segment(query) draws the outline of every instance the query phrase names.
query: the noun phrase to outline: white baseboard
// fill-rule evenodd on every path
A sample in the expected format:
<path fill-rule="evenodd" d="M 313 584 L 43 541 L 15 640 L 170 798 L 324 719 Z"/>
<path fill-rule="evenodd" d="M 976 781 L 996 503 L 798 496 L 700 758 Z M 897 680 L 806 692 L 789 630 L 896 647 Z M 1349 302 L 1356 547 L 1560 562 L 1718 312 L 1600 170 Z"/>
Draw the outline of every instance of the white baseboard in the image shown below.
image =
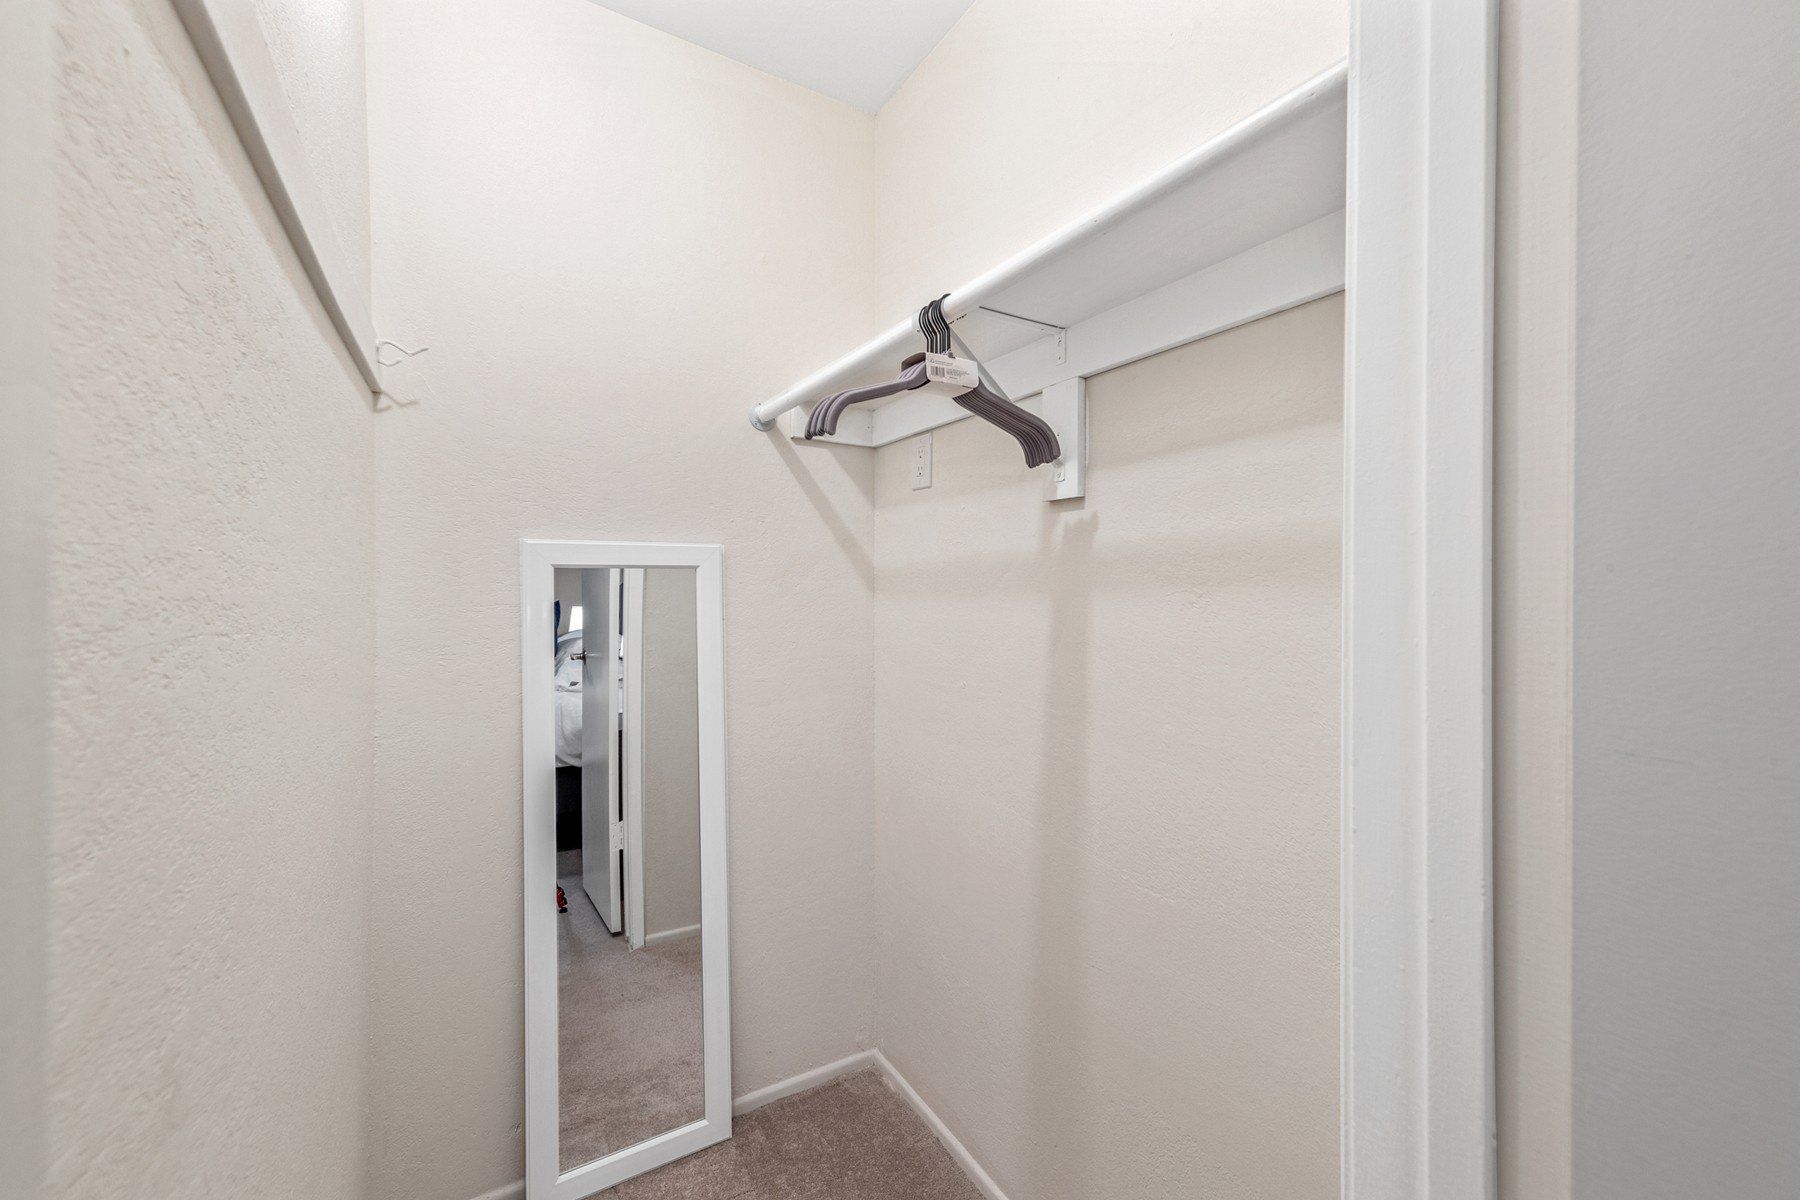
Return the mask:
<path fill-rule="evenodd" d="M 880 1051 L 873 1051 L 874 1058 L 888 1081 L 908 1103 L 987 1200 L 1009 1200 L 1004 1192 L 937 1114 L 929 1106 L 912 1086 Z"/>
<path fill-rule="evenodd" d="M 734 1115 L 742 1115 L 778 1100 L 810 1090 L 862 1069 L 880 1065 L 880 1057 L 877 1051 L 865 1050 L 745 1094 L 735 1099 L 733 1107 Z"/>
<path fill-rule="evenodd" d="M 776 1101 L 817 1088 L 844 1076 L 872 1067 L 879 1069 L 886 1080 L 920 1118 L 987 1200 L 1008 1200 L 1007 1196 L 944 1122 L 879 1050 L 865 1050 L 742 1095 L 733 1104 L 734 1115 L 743 1115 Z M 524 1183 L 520 1181 L 472 1198 L 476 1200 L 524 1200 Z"/>
<path fill-rule="evenodd" d="M 688 926 L 647 934 L 644 940 L 646 947 L 667 943 L 698 935 L 702 929 L 698 923 Z"/>
<path fill-rule="evenodd" d="M 866 1050 L 802 1073 L 739 1097 L 734 1103 L 734 1114 L 741 1115 L 778 1100 L 814 1089 L 846 1075 L 871 1067 L 879 1069 L 886 1080 L 920 1118 L 987 1200 L 1008 1200 L 1006 1194 L 922 1097 L 879 1050 Z"/>
<path fill-rule="evenodd" d="M 525 1193 L 525 1185 L 523 1179 L 515 1182 L 492 1190 L 479 1196 L 473 1198 L 473 1200 L 523 1200 Z"/>

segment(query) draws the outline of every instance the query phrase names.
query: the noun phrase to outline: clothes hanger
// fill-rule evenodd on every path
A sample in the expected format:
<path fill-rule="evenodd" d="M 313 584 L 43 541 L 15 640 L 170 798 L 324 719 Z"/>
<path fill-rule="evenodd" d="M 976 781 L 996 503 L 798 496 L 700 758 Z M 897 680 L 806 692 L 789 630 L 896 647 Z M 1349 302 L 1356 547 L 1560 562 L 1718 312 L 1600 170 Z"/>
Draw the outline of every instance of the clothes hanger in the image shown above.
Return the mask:
<path fill-rule="evenodd" d="M 898 379 L 834 394 L 816 405 L 808 420 L 806 437 L 810 439 L 835 433 L 842 414 L 850 405 L 880 398 L 924 386 L 929 380 L 925 364 L 926 353 L 915 353 L 901 362 L 902 374 Z M 926 341 L 927 351 L 934 353 L 949 353 L 948 325 L 944 324 L 941 335 L 931 315 L 931 305 L 921 307 L 916 316 L 916 326 Z"/>
<path fill-rule="evenodd" d="M 963 408 L 1012 436 L 1021 446 L 1029 469 L 1057 460 L 1062 454 L 1054 430 L 1039 417 L 1019 407 L 995 388 L 990 388 L 984 376 L 973 389 L 951 399 Z M 914 354 L 902 362 L 902 374 L 896 379 L 836 393 L 817 404 L 809 418 L 805 438 L 810 439 L 835 433 L 843 412 L 850 406 L 923 386 L 928 380 L 924 354 Z M 942 297 L 921 308 L 916 319 L 929 353 L 952 354 L 953 336 L 949 323 L 942 314 Z"/>
<path fill-rule="evenodd" d="M 915 354 L 902 361 L 902 373 L 897 379 L 840 392 L 826 398 L 816 405 L 809 417 L 805 436 L 808 440 L 835 433 L 842 414 L 849 406 L 924 386 L 927 380 L 924 354 Z M 927 309 L 922 307 L 917 317 L 917 324 L 922 333 L 927 333 Z M 927 334 L 928 347 L 933 343 Z"/>
<path fill-rule="evenodd" d="M 1060 445 L 1053 429 L 1039 417 L 1020 407 L 988 384 L 985 375 L 975 388 L 953 399 L 959 406 L 1010 434 L 1020 443 L 1029 469 L 1057 460 L 1061 455 Z M 942 298 L 928 305 L 927 320 L 936 332 L 931 342 L 939 353 L 949 353 L 952 345 L 952 331 L 942 312 Z"/>
<path fill-rule="evenodd" d="M 835 433 L 842 414 L 851 405 L 879 398 L 923 386 L 927 381 L 923 355 L 917 355 L 906 360 L 900 378 L 834 394 L 819 403 L 810 415 L 805 436 L 809 439 Z"/>

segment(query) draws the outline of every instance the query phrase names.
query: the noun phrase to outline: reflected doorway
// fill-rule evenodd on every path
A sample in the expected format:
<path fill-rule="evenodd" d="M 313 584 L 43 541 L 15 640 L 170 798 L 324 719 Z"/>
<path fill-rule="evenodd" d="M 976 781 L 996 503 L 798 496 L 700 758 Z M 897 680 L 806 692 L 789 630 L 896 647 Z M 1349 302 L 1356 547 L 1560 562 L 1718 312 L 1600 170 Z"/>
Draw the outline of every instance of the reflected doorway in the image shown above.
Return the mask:
<path fill-rule="evenodd" d="M 694 571 L 686 568 L 560 568 L 555 571 L 555 699 L 559 1168 L 565 1172 L 703 1118 L 705 1097 L 702 1025 L 698 713 Z"/>

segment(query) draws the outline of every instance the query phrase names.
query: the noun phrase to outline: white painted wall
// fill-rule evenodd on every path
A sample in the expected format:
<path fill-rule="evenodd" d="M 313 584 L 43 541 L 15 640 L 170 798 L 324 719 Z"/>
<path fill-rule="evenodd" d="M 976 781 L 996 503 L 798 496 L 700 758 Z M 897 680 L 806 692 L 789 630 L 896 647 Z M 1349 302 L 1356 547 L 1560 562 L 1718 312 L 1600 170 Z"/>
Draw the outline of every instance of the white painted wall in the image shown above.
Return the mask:
<path fill-rule="evenodd" d="M 735 0 L 603 0 L 605 6 L 630 18 L 871 113 L 879 110 L 916 64 L 932 48 L 968 7 L 971 0 L 907 0 L 903 3 L 835 3 L 816 0 L 760 0 L 754 5 Z"/>
<path fill-rule="evenodd" d="M 1729 1196 L 1744 1200 L 1792 1197 L 1800 1174 L 1800 776 L 1800 629 L 1792 603 L 1800 594 L 1800 338 L 1800 71 L 1800 8 L 1787 0 L 1742 0 L 1722 6 L 1582 4 L 1578 140 L 1574 470 L 1574 1194 L 1584 1200 Z"/>
<path fill-rule="evenodd" d="M 974 272 L 1199 142 L 1343 54 L 1343 13 L 1334 5 L 1156 5 L 1124 22 L 1072 4 L 1041 11 L 983 0 L 876 121 L 582 3 L 500 12 L 477 1 L 376 0 L 369 10 L 378 319 L 386 336 L 423 346 L 431 401 L 381 422 L 381 716 L 375 883 L 375 1191 L 385 1198 L 469 1196 L 518 1178 L 518 754 L 505 714 L 516 701 L 514 539 L 521 535 L 718 540 L 726 546 L 737 1092 L 778 1080 L 879 1040 L 992 1168 L 1027 1194 L 1076 1195 L 1100 1169 L 1154 1187 L 1133 1150 L 1177 1140 L 1172 1179 L 1222 1182 L 1240 1173 L 1265 1194 L 1323 1194 L 1335 1178 L 1336 608 L 1341 306 L 1334 300 L 1096 383 L 1099 446 L 1112 427 L 1113 511 L 1165 523 L 1161 537 L 1095 534 L 1099 510 L 1051 512 L 1007 452 L 970 425 L 943 434 L 939 489 L 894 494 L 897 459 L 760 438 L 718 415 L 869 333 L 886 309 Z M 1216 722 L 1173 732 L 1204 764 L 1210 807 L 1193 809 L 1186 782 L 1158 774 L 1132 739 L 1096 751 L 1087 778 L 1050 779 L 1034 731 L 1127 711 L 1172 732 L 1134 699 L 1096 682 L 1092 714 L 1031 673 L 1031 658 L 1073 618 L 1093 623 L 1094 654 L 1143 661 L 1123 613 L 1216 658 L 1263 648 L 1279 660 L 1248 683 L 1210 689 Z M 1132 851 L 1167 866 L 1172 847 L 1215 848 L 1219 874 L 1166 896 L 1117 858 L 1053 884 L 1053 868 L 1089 861 L 1084 847 L 1045 838 L 1079 831 L 1062 804 L 1121 803 Z M 992 171 L 982 188 L 936 187 L 915 214 L 891 182 L 952 126 Z M 933 697 L 1014 699 L 1022 670 L 1033 680 L 997 759 L 945 735 Z M 1252 1165 L 1224 1133 L 1203 1142 L 1161 1123 L 1198 1104 L 1241 1132 L 1260 1114 L 1305 1130 L 1281 1162 Z M 1186 998 L 1157 984 L 1204 962 L 1217 986 L 1200 1011 L 1213 1030 L 1169 1059 L 1130 1023 L 1195 1020 Z M 993 571 L 1044 607 L 994 645 L 982 645 Z M 1116 594 L 1109 552 L 1158 578 L 1157 550 L 1167 549 L 1172 590 Z M 1249 474 L 1293 467 L 1293 484 L 1210 524 Z M 1169 457 L 1130 427 L 1126 413 L 1186 413 Z M 1081 916 L 1098 896 L 1107 928 L 1065 939 L 1044 913 Z M 1211 763 L 1257 716 L 1282 718 L 1275 734 Z M 1078 637 L 1056 650 L 1054 674 L 1091 670 Z M 1103 1151 L 1083 1165 L 1068 1134 L 1092 1126 Z M 1031 554 L 1065 540 L 1048 587 Z M 1198 634 L 1183 631 L 1197 602 L 1222 606 Z M 1051 87 L 1018 88 L 1045 65 L 1065 64 Z M 1239 482 L 1189 486 L 1197 462 Z M 972 580 L 934 570 L 991 558 Z M 1164 65 L 1149 78 L 1129 64 L 1146 51 Z M 1184 671 L 1144 695 L 1198 684 Z M 1203 567 L 1200 594 L 1172 582 Z M 1102 1017 L 1093 994 L 1128 1001 Z M 1263 1051 L 1295 1069 L 1260 1070 Z M 1288 870 L 1292 892 L 1261 886 Z"/>
<path fill-rule="evenodd" d="M 53 129 L 45 6 L 9 5 L 1 113 L 8 685 L 47 672 L 45 704 L 8 696 L 8 734 L 52 721 L 53 766 L 4 755 L 8 791 L 38 774 L 45 816 L 9 805 L 6 848 L 38 864 L 37 913 L 54 937 L 55 973 L 29 920 L 6 924 L 7 983 L 56 1016 L 47 1042 L 55 1194 L 360 1194 L 460 1198 L 518 1177 L 516 539 L 520 535 L 716 538 L 727 543 L 741 1091 L 877 1039 L 1001 1177 L 1028 1196 L 1070 1187 L 1046 1138 L 1099 1136 L 1109 1165 L 1147 1117 L 1188 1175 L 1230 1167 L 1230 1143 L 1158 1127 L 1145 1097 L 1207 1107 L 1181 1090 L 1250 1067 L 1243 1048 L 1292 1055 L 1293 1091 L 1249 1094 L 1310 1130 L 1325 1120 L 1322 863 L 1299 863 L 1294 906 L 1263 914 L 1261 856 L 1324 834 L 1305 750 L 1291 792 L 1231 807 L 1259 749 L 1217 727 L 1153 727 L 1190 750 L 1213 729 L 1196 805 L 1128 806 L 1196 786 L 1120 760 L 1136 730 L 1106 728 L 1094 757 L 1004 731 L 1000 766 L 959 776 L 931 699 L 954 687 L 1029 733 L 1136 712 L 1141 700 L 1099 701 L 1143 649 L 1117 629 L 1121 612 L 1229 662 L 1231 622 L 1322 621 L 1321 544 L 1230 541 L 1231 520 L 1327 522 L 1316 487 L 1256 495 L 1170 465 L 1307 456 L 1322 471 L 1318 428 L 1231 440 L 1159 427 L 1153 445 L 1117 423 L 1196 388 L 1223 409 L 1323 415 L 1330 301 L 1103 378 L 1093 505 L 1058 514 L 969 423 L 939 435 L 938 488 L 901 491 L 896 453 L 798 452 L 719 415 L 1094 203 L 1343 53 L 1340 5 L 1134 4 L 1131 16 L 1074 0 L 982 0 L 875 122 L 572 0 L 505 11 L 476 1 L 375 0 L 370 21 L 382 244 L 380 315 L 408 344 L 431 344 L 432 403 L 382 423 L 378 491 L 364 398 L 168 8 L 151 0 L 58 6 Z M 1496 846 L 1503 1195 L 1773 1195 L 1796 1171 L 1792 632 L 1769 601 L 1792 591 L 1795 11 L 1777 0 L 1741 0 L 1725 14 L 1504 0 L 1496 398 Z M 361 73 L 354 4 L 264 4 L 335 214 L 361 248 Z M 1292 987 L 1263 998 L 1301 1006 L 1275 1048 L 1206 953 L 1279 925 Z M 915 980 L 901 968 L 945 935 L 911 918 L 944 843 L 1003 865 L 949 923 L 967 944 Z M 1319 656 L 1201 693 L 1306 707 Z M 31 161 L 55 137 L 55 316 L 21 263 L 45 245 L 49 189 Z M 380 521 L 381 788 L 372 794 L 371 523 Z M 364 1118 L 363 819 L 372 804 L 379 864 L 367 917 L 372 1105 Z M 925 765 L 877 794 L 871 731 L 897 729 Z M 1257 1165 L 1248 1186 L 1317 1190 L 1326 1149 Z M 862 641 L 877 615 L 933 617 L 928 639 L 885 634 L 878 657 Z M 1215 853 L 1199 876 L 1151 834 L 1160 820 Z M 1022 627 L 991 636 L 984 599 L 1038 597 Z M 1102 553 L 1183 565 L 1153 593 Z M 8 913 L 30 916 L 30 872 L 7 871 Z M 1156 1060 L 1118 1014 L 1159 1015 Z M 1135 666 L 1156 693 L 1191 685 L 1163 663 Z M 1291 606 L 1253 610 L 1251 584 L 1287 587 Z M 1018 686 L 1035 638 L 1057 653 Z M 1125 843 L 1082 841 L 1099 812 Z M 818 612 L 815 637 L 793 636 L 791 613 Z"/>
<path fill-rule="evenodd" d="M 869 544 L 873 463 L 852 449 L 803 453 L 746 427 L 741 412 L 813 361 L 873 333 L 873 118 L 577 0 L 506 6 L 486 0 L 371 0 L 368 10 L 377 322 L 387 337 L 430 348 L 419 362 L 431 399 L 378 421 L 381 691 L 372 926 L 373 1193 L 385 1200 L 459 1200 L 520 1179 L 522 1122 L 517 542 L 520 536 L 721 542 L 724 548 L 732 878 L 735 1085 L 743 1093 L 870 1045 L 874 1012 L 869 618 L 876 575 Z"/>
<path fill-rule="evenodd" d="M 691 569 L 646 569 L 644 592 L 644 729 L 643 760 L 645 932 L 653 936 L 700 924 L 700 805 L 697 641 L 695 576 Z"/>
<path fill-rule="evenodd" d="M 51 820 L 48 1122 L 54 1145 L 41 1195 L 62 1198 L 140 1196 L 358 1197 L 366 1142 L 365 909 L 373 719 L 372 417 L 365 391 L 306 281 L 173 10 L 161 0 L 80 0 L 59 7 L 55 144 L 53 525 L 49 559 Z M 338 60 L 343 141 L 360 127 L 361 64 Z"/>
<path fill-rule="evenodd" d="M 1087 502 L 1050 508 L 1008 438 L 971 420 L 935 432 L 933 488 L 911 492 L 904 454 L 883 453 L 877 491 L 880 925 L 880 1046 L 1011 1196 L 1055 1200 L 1110 1194 L 1332 1197 L 1337 1183 L 1337 708 L 1343 302 L 1334 297 L 1091 380 L 1091 469 Z"/>
<path fill-rule="evenodd" d="M 1125 5 L 1083 0 L 978 0 L 879 113 L 880 305 L 888 320 L 903 316 L 1096 206 L 1346 55 L 1347 9 L 1344 0 L 1135 0 Z"/>
<path fill-rule="evenodd" d="M 365 302 L 370 284 L 370 267 L 364 6 L 361 0 L 252 0 L 310 166 L 320 185 L 327 213 L 350 264 L 352 281 L 362 289 Z"/>
<path fill-rule="evenodd" d="M 1111 1195 L 1335 1196 L 1337 1184 L 1337 683 L 1342 414 L 1342 301 L 1333 298 L 1092 380 L 1089 499 L 1050 507 L 1009 440 L 974 421 L 936 431 L 933 488 L 910 491 L 905 444 L 880 453 L 876 515 L 880 1046 L 1012 1197 L 1044 1200 Z M 890 317 L 944 292 L 1187 151 L 1346 53 L 1342 2 L 1093 4 L 979 0 L 880 114 L 881 303 Z"/>

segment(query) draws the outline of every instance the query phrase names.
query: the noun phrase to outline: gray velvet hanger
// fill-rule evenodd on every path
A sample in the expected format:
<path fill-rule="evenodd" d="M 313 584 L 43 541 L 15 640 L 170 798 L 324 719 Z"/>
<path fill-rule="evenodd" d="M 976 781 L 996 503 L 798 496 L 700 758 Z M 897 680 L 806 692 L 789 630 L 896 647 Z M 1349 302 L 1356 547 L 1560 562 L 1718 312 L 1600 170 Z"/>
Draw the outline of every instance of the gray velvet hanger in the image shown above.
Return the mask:
<path fill-rule="evenodd" d="M 1062 454 L 1054 431 L 1047 423 L 1020 407 L 982 380 L 974 389 L 952 398 L 963 409 L 1008 433 L 1020 443 L 1029 469 L 1054 461 Z M 817 404 L 808 419 L 806 439 L 835 434 L 841 415 L 849 406 L 922 386 L 927 380 L 924 355 L 914 355 L 902 362 L 903 373 L 896 379 L 836 393 Z M 918 325 L 931 353 L 951 353 L 952 339 L 950 326 L 942 314 L 942 297 L 919 310 Z"/>
<path fill-rule="evenodd" d="M 1018 441 L 1024 453 L 1027 467 L 1032 468 L 1054 461 L 1061 456 L 1060 445 L 1053 430 L 1039 418 L 982 385 L 953 399 L 959 406 L 1010 434 Z"/>
<path fill-rule="evenodd" d="M 923 386 L 927 381 L 924 353 L 915 353 L 902 362 L 902 375 L 897 379 L 837 393 L 820 402 L 809 417 L 806 434 L 807 440 L 835 433 L 842 414 L 850 405 L 883 397 Z M 929 316 L 930 306 L 920 308 L 916 320 L 917 326 L 926 340 L 928 350 L 942 352 L 949 348 L 948 323 L 943 325 L 941 335 Z"/>
<path fill-rule="evenodd" d="M 1054 433 L 1048 425 L 1016 405 L 995 389 L 990 389 L 984 378 L 974 389 L 954 398 L 959 405 L 1013 436 L 1021 444 L 1029 469 L 1059 457 L 1060 448 Z"/>
<path fill-rule="evenodd" d="M 984 378 L 974 389 L 953 398 L 959 406 L 1013 436 L 1023 450 L 1028 469 L 1054 461 L 1061 456 L 1060 444 L 1053 429 L 1039 417 L 1025 410 L 988 385 Z M 942 298 L 929 304 L 921 314 L 921 327 L 927 331 L 928 344 L 938 353 L 949 353 L 952 341 L 950 328 L 942 313 Z"/>
<path fill-rule="evenodd" d="M 921 386 L 927 381 L 923 355 L 914 355 L 903 363 L 903 373 L 896 379 L 834 394 L 819 403 L 810 415 L 805 436 L 809 439 L 835 433 L 842 413 L 851 405 L 883 397 Z"/>

